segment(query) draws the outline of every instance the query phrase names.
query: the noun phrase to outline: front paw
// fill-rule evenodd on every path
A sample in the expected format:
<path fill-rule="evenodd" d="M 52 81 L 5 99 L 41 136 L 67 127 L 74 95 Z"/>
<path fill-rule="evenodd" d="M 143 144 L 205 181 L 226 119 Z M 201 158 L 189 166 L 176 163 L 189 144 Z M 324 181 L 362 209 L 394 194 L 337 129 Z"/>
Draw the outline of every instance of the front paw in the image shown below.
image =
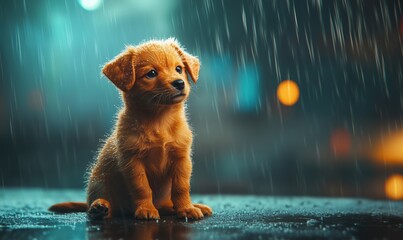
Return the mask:
<path fill-rule="evenodd" d="M 204 216 L 208 216 L 212 215 L 213 211 L 209 206 L 202 204 L 193 204 L 194 207 L 199 208 L 202 212 Z"/>
<path fill-rule="evenodd" d="M 199 208 L 192 206 L 191 207 L 181 208 L 177 210 L 176 209 L 177 216 L 181 218 L 187 218 L 196 220 L 201 219 L 204 217 L 203 213 Z"/>
<path fill-rule="evenodd" d="M 160 219 L 160 217 L 157 209 L 152 205 L 141 205 L 136 209 L 135 214 L 135 218 L 138 219 L 148 220 L 153 219 Z"/>

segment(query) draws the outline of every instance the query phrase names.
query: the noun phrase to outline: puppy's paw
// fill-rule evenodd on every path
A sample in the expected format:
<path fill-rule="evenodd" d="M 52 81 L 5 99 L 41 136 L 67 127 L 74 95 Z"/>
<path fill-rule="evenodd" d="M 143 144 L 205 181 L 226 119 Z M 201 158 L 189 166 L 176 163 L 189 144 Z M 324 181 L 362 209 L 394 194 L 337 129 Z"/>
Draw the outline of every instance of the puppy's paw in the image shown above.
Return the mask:
<path fill-rule="evenodd" d="M 103 199 L 96 199 L 91 205 L 88 211 L 88 215 L 91 220 L 109 219 L 112 216 L 111 211 L 111 207 L 109 202 Z"/>
<path fill-rule="evenodd" d="M 138 219 L 148 220 L 155 219 L 160 219 L 160 217 L 157 209 L 152 205 L 141 205 L 136 209 L 135 214 L 135 218 Z"/>
<path fill-rule="evenodd" d="M 185 208 L 183 208 L 176 210 L 178 217 L 183 218 L 187 218 L 196 220 L 201 219 L 204 217 L 203 212 L 199 208 L 192 206 L 191 207 Z"/>
<path fill-rule="evenodd" d="M 199 209 L 200 209 L 204 216 L 208 216 L 212 215 L 213 211 L 209 206 L 202 204 L 193 204 L 193 206 Z"/>

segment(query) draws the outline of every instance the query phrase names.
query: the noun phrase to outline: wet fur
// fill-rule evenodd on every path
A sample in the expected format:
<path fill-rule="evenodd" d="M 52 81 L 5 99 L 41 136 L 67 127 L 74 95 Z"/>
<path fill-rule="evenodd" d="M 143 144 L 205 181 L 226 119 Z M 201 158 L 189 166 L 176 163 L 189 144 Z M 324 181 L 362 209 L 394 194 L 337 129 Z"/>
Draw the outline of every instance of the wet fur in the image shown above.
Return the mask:
<path fill-rule="evenodd" d="M 190 194 L 190 181 L 192 169 L 191 155 L 192 133 L 187 122 L 185 111 L 185 102 L 190 92 L 188 73 L 195 83 L 197 82 L 200 64 L 197 58 L 185 52 L 174 38 L 160 41 L 150 41 L 137 46 L 130 46 L 114 59 L 106 64 L 102 71 L 120 90 L 124 106 L 119 112 L 116 124 L 112 133 L 107 139 L 90 171 L 87 189 L 87 203 L 63 203 L 52 206 L 49 210 L 57 212 L 63 212 L 83 210 L 85 206 L 89 206 L 88 213 L 92 219 L 109 218 L 114 216 L 133 215 L 139 219 L 158 219 L 161 214 L 175 213 L 180 217 L 199 219 L 206 215 L 212 214 L 212 210 L 207 206 L 199 204 L 192 204 Z M 172 82 L 180 78 L 185 82 L 184 95 L 174 98 L 179 91 L 172 86 Z M 146 78 L 146 73 L 153 69 L 159 74 L 153 79 Z M 176 72 L 177 66 L 182 67 L 183 73 Z"/>

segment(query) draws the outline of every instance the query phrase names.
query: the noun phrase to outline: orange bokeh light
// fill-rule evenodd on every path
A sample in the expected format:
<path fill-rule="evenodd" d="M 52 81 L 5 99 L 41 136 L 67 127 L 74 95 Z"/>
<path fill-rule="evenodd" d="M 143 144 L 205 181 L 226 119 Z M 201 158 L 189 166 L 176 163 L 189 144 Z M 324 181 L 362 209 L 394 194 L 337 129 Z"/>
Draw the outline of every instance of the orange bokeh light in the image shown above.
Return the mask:
<path fill-rule="evenodd" d="M 400 200 L 403 199 L 403 176 L 401 175 L 392 175 L 386 180 L 385 185 L 385 190 L 386 196 L 390 199 L 396 200 Z"/>
<path fill-rule="evenodd" d="M 330 137 L 330 146 L 335 156 L 340 157 L 344 157 L 348 156 L 351 150 L 351 138 L 349 132 L 345 129 L 340 129 L 333 131 Z"/>
<path fill-rule="evenodd" d="M 290 80 L 284 80 L 278 85 L 277 92 L 277 97 L 278 99 L 283 105 L 290 106 L 294 105 L 298 100 L 300 95 L 299 87 L 298 86 L 294 81 Z"/>
<path fill-rule="evenodd" d="M 393 134 L 379 142 L 379 144 L 377 145 L 373 154 L 373 157 L 378 161 L 386 163 L 401 164 L 403 164 L 403 131 L 401 131 Z"/>

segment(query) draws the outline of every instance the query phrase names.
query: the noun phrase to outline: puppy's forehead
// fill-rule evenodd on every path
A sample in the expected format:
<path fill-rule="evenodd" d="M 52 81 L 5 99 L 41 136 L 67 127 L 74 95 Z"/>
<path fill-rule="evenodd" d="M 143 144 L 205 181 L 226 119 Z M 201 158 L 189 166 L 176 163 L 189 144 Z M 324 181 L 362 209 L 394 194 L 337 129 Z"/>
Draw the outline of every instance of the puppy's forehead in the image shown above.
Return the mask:
<path fill-rule="evenodd" d="M 182 61 L 182 58 L 174 47 L 167 44 L 151 43 L 152 44 L 147 44 L 139 47 L 137 52 L 138 56 L 138 65 L 145 65 L 150 64 L 154 65 L 169 66 L 173 64 L 177 64 L 177 63 Z"/>

